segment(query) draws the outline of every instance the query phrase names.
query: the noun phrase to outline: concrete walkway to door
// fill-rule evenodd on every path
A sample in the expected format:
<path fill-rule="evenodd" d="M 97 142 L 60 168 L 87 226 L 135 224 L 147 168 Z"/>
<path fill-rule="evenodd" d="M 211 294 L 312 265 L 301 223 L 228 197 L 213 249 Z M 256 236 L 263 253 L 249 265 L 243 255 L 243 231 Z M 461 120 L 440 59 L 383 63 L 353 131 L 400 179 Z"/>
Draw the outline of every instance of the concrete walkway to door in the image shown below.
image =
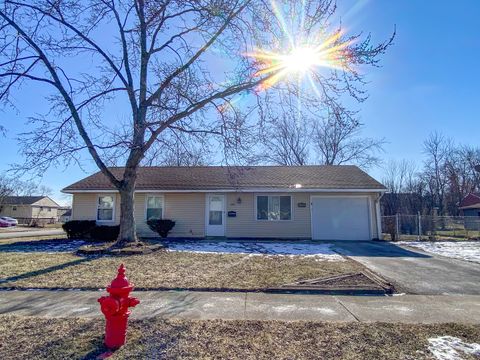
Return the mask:
<path fill-rule="evenodd" d="M 386 296 L 344 296 L 254 293 L 233 293 L 178 291 L 143 291 L 132 293 L 142 301 L 132 312 L 132 318 L 149 318 L 153 317 L 187 319 L 264 320 L 297 321 L 363 322 L 418 323 L 443 323 L 447 322 L 480 324 L 480 296 L 424 296 L 420 295 Z M 99 291 L 0 291 L 0 314 L 49 317 L 102 317 L 97 300 L 105 292 Z"/>
<path fill-rule="evenodd" d="M 354 242 L 335 242 L 332 248 L 339 253 L 350 257 L 359 262 L 396 285 L 397 290 L 411 294 L 432 295 L 480 295 L 480 264 L 441 256 L 414 250 L 414 249 L 400 246 L 394 243 L 380 241 Z"/>

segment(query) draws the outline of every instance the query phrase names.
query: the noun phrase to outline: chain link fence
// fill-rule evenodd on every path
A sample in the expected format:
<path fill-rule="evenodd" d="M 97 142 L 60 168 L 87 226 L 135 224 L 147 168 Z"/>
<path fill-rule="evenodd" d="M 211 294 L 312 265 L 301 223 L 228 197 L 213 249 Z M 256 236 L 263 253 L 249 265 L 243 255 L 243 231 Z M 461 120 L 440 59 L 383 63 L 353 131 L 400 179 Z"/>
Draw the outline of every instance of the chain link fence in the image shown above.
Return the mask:
<path fill-rule="evenodd" d="M 385 240 L 428 240 L 469 239 L 476 240 L 480 239 L 480 217 L 468 216 L 444 216 L 418 215 L 410 215 L 399 214 L 391 216 L 382 216 L 382 224 L 383 236 Z"/>

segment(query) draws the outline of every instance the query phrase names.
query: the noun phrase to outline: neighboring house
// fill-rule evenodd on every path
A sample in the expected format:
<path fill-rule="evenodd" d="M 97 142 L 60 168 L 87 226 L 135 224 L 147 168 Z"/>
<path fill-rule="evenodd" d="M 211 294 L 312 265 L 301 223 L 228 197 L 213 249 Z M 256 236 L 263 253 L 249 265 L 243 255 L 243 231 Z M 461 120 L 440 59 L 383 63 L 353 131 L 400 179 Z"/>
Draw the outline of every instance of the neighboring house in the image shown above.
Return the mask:
<path fill-rule="evenodd" d="M 459 205 L 459 209 L 462 215 L 466 217 L 465 220 L 465 228 L 469 230 L 480 230 L 480 193 L 470 193 L 461 201 Z"/>
<path fill-rule="evenodd" d="M 381 236 L 379 198 L 386 188 L 356 166 L 268 166 L 222 167 L 139 167 L 135 195 L 135 215 L 138 233 L 142 236 L 154 236 L 146 224 L 147 218 L 162 218 L 175 220 L 176 224 L 171 233 L 172 237 L 279 238 L 332 240 L 370 240 Z M 72 220 L 95 220 L 102 224 L 119 224 L 120 196 L 104 175 L 99 172 L 65 188 L 63 192 L 73 194 Z M 124 168 L 111 168 L 114 175 L 120 178 Z"/>
<path fill-rule="evenodd" d="M 71 220 L 71 217 L 72 211 L 70 207 L 59 207 L 57 211 L 58 217 L 58 221 L 62 223 L 63 223 L 67 222 Z"/>
<path fill-rule="evenodd" d="M 44 222 L 56 222 L 58 219 L 57 210 L 60 206 L 48 196 L 9 196 L 4 199 L 3 203 L 0 207 L 0 215 L 16 218 L 20 222 L 28 223 L 34 220 L 41 220 Z"/>

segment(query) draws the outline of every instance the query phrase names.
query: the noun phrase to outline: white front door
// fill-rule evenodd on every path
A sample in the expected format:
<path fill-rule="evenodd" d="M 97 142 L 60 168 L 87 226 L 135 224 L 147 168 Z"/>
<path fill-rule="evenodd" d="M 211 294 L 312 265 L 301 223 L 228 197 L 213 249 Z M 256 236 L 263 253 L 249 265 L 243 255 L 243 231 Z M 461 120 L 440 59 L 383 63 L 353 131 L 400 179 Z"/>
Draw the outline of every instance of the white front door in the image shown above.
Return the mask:
<path fill-rule="evenodd" d="M 206 236 L 225 236 L 225 195 L 221 194 L 207 194 L 206 199 Z"/>

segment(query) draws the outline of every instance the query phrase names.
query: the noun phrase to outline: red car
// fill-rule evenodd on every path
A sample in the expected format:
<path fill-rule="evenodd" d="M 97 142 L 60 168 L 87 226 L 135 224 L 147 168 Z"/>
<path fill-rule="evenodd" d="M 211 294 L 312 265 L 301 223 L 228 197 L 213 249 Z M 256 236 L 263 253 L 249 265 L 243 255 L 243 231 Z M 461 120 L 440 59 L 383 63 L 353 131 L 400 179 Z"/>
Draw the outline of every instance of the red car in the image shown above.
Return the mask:
<path fill-rule="evenodd" d="M 0 227 L 7 227 L 14 226 L 18 225 L 18 221 L 15 219 L 10 217 L 2 216 L 4 217 L 0 217 Z"/>

